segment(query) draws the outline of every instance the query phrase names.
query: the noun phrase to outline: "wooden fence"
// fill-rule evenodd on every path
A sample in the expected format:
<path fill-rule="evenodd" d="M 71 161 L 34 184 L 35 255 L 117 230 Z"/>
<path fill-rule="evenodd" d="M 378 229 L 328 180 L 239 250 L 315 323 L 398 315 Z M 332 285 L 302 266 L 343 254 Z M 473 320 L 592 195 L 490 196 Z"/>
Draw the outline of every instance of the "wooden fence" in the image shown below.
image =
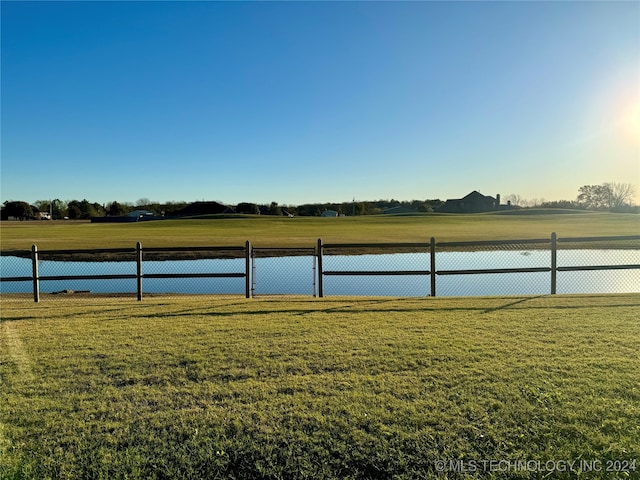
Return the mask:
<path fill-rule="evenodd" d="M 423 275 L 430 277 L 430 296 L 436 296 L 437 276 L 489 274 L 550 272 L 550 294 L 556 294 L 557 288 L 557 272 L 568 271 L 618 270 L 629 269 L 640 269 L 640 264 L 627 264 L 580 266 L 557 266 L 557 259 L 558 243 L 577 243 L 584 245 L 595 243 L 629 241 L 640 241 L 640 236 L 618 236 L 567 238 L 558 238 L 555 232 L 548 238 L 458 242 L 437 242 L 433 236 L 429 243 L 371 243 L 349 244 L 324 244 L 320 238 L 317 245 L 318 265 L 318 282 L 319 296 L 324 297 L 324 276 L 343 276 L 347 275 L 372 276 Z M 511 268 L 439 270 L 436 265 L 436 250 L 444 248 L 461 249 L 461 250 L 485 248 L 498 246 L 503 247 L 530 245 L 546 245 L 548 243 L 551 255 L 549 267 Z M 388 249 L 406 248 L 411 249 L 428 249 L 430 253 L 430 270 L 373 271 L 357 271 L 351 270 L 327 271 L 323 269 L 323 251 L 328 248 L 344 250 L 365 248 Z"/>
<path fill-rule="evenodd" d="M 557 266 L 557 253 L 559 244 L 575 243 L 584 247 L 594 243 L 619 242 L 640 242 L 640 236 L 581 237 L 577 238 L 558 238 L 554 232 L 550 237 L 545 238 L 495 241 L 445 242 L 438 242 L 432 237 L 429 242 L 415 243 L 325 243 L 319 238 L 316 246 L 309 248 L 295 248 L 295 250 L 306 250 L 308 255 L 314 255 L 314 281 L 317 281 L 317 295 L 324 298 L 324 278 L 332 276 L 424 276 L 430 279 L 430 296 L 436 296 L 437 276 L 546 272 L 550 273 L 549 292 L 556 295 L 557 279 L 557 272 L 607 270 L 640 269 L 640 264 L 591 265 L 587 266 Z M 229 246 L 150 248 L 143 249 L 141 243 L 137 243 L 136 248 L 77 250 L 59 250 L 39 251 L 35 244 L 31 248 L 32 275 L 19 277 L 0 277 L 0 282 L 32 282 L 34 302 L 40 302 L 40 281 L 59 280 L 96 280 L 135 279 L 137 287 L 137 299 L 141 302 L 143 295 L 143 280 L 154 278 L 244 278 L 245 298 L 251 298 L 254 286 L 252 282 L 252 272 L 255 266 L 252 262 L 253 248 L 250 241 L 246 241 L 244 246 Z M 544 267 L 437 270 L 436 253 L 443 250 L 489 250 L 493 248 L 511 249 L 523 245 L 532 246 L 542 246 L 550 251 L 550 265 Z M 244 258 L 244 270 L 230 273 L 161 273 L 147 274 L 143 273 L 143 253 L 192 252 L 219 252 L 222 251 L 235 251 Z M 38 267 L 40 254 L 54 255 L 59 254 L 69 255 L 86 254 L 119 254 L 135 252 L 136 274 L 90 275 L 55 275 L 43 276 L 39 275 Z M 342 254 L 352 251 L 360 252 L 370 248 L 377 252 L 405 250 L 421 252 L 429 252 L 430 264 L 429 269 L 413 270 L 326 270 L 323 265 L 324 257 L 328 255 L 327 251 L 338 251 Z M 287 247 L 260 250 L 273 250 L 288 251 Z M 640 250 L 640 243 L 631 248 Z"/>
<path fill-rule="evenodd" d="M 39 254 L 46 254 L 51 255 L 62 254 L 66 255 L 73 254 L 108 254 L 131 253 L 132 249 L 123 248 L 115 249 L 68 250 L 57 250 L 39 251 L 36 245 L 32 246 L 31 254 L 32 264 L 32 277 L 14 277 L 0 278 L 0 281 L 22 281 L 27 280 L 33 282 L 33 297 L 35 302 L 40 302 L 40 290 L 39 285 L 40 281 L 57 280 L 99 280 L 136 279 L 137 300 L 142 301 L 143 292 L 142 288 L 143 279 L 174 278 L 245 278 L 245 298 L 251 298 L 251 282 L 250 278 L 251 262 L 251 245 L 249 241 L 243 246 L 177 247 L 164 248 L 158 247 L 144 249 L 144 253 L 181 252 L 190 252 L 243 251 L 245 260 L 245 270 L 241 272 L 221 273 L 175 273 L 147 274 L 143 273 L 143 249 L 140 241 L 136 245 L 135 251 L 136 265 L 136 274 L 82 275 L 68 275 L 40 276 L 38 270 Z"/>

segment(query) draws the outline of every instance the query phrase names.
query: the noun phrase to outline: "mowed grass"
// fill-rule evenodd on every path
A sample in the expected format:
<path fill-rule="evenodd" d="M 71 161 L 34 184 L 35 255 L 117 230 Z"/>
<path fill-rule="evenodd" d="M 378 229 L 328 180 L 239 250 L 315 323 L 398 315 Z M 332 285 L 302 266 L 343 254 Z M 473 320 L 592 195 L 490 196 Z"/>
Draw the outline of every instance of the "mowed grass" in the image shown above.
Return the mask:
<path fill-rule="evenodd" d="M 0 332 L 0 478 L 69 479 L 318 478 L 639 478 L 640 444 L 640 296 L 632 295 L 401 299 L 347 298 L 256 299 L 196 297 L 150 298 L 139 304 L 127 299 L 67 299 L 41 304 L 3 298 Z M 488 466 L 475 472 L 455 473 L 447 462 L 502 461 L 553 461 L 600 461 L 601 470 L 593 472 L 565 471 L 515 470 Z M 628 470 L 615 475 L 604 469 L 619 459 Z"/>
<path fill-rule="evenodd" d="M 20 222 L 3 222 L 0 229 L 0 245 L 4 255 L 16 250 L 29 250 L 34 243 L 41 250 L 52 249 L 133 248 L 139 240 L 144 247 L 200 246 L 242 246 L 248 239 L 257 247 L 287 246 L 312 248 L 320 237 L 327 243 L 395 242 L 428 242 L 433 235 L 438 241 L 467 241 L 505 239 L 548 238 L 553 230 L 561 237 L 590 236 L 635 235 L 640 234 L 640 216 L 628 214 L 592 213 L 558 214 L 536 214 L 530 212 L 526 215 L 502 214 L 395 216 L 363 216 L 335 218 L 301 217 L 290 218 L 261 216 L 229 217 L 220 216 L 204 219 L 167 220 L 124 224 L 94 224 L 87 222 L 44 221 Z"/>

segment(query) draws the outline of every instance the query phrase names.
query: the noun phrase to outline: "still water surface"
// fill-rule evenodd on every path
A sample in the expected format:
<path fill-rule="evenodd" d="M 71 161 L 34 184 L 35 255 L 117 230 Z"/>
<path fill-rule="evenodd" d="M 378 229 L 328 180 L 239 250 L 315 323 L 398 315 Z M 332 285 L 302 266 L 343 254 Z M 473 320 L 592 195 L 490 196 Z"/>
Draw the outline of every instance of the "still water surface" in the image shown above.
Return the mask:
<path fill-rule="evenodd" d="M 438 296 L 550 294 L 551 272 L 526 273 L 455 275 L 438 275 L 436 281 Z M 317 291 L 317 277 L 314 256 L 255 258 L 252 272 L 255 295 L 266 294 L 291 294 L 314 295 Z M 427 296 L 430 292 L 430 276 L 326 276 L 324 278 L 324 295 L 405 296 Z M 436 258 L 437 270 L 550 267 L 551 257 L 550 251 L 528 251 L 460 252 L 438 252 Z M 640 292 L 640 269 L 567 272 L 557 272 L 557 293 L 627 293 Z M 393 254 L 348 256 L 342 255 L 324 256 L 323 271 L 366 270 L 430 270 L 430 258 L 428 253 Z M 151 293 L 244 294 L 245 278 L 150 279 L 144 278 L 142 291 Z M 144 261 L 142 274 L 181 273 L 244 273 L 245 259 L 209 259 L 205 260 L 160 261 Z M 101 275 L 136 274 L 134 262 L 65 262 L 45 260 L 39 263 L 39 276 L 70 275 Z M 640 250 L 558 250 L 557 255 L 558 267 L 603 265 L 640 264 Z M 119 280 L 70 280 L 40 281 L 41 293 L 69 290 L 89 290 L 96 293 L 136 293 L 136 279 Z M 0 272 L 3 277 L 31 276 L 31 259 L 0 256 Z M 1 282 L 0 289 L 2 293 L 31 292 L 31 282 Z"/>

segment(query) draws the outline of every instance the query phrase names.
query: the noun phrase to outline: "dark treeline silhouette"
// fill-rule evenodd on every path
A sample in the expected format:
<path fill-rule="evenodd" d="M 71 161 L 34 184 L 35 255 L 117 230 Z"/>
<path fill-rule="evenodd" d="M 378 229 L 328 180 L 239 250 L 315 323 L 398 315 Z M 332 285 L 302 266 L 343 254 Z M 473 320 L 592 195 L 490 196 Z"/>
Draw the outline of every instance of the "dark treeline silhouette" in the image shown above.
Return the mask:
<path fill-rule="evenodd" d="M 280 205 L 275 201 L 268 204 L 242 202 L 235 205 L 214 201 L 180 202 L 170 202 L 160 203 L 141 198 L 134 204 L 115 201 L 104 204 L 82 200 L 40 200 L 32 204 L 22 201 L 5 201 L 0 210 L 1 220 L 15 219 L 19 220 L 38 219 L 88 219 L 98 217 L 135 217 L 154 218 L 191 217 L 225 214 L 290 216 L 348 216 L 390 214 L 404 214 L 408 215 L 439 211 L 445 202 L 439 199 L 402 201 L 391 199 L 387 200 L 335 202 L 294 205 Z M 580 187 L 575 200 L 565 200 L 551 201 L 538 200 L 530 201 L 514 194 L 505 197 L 510 208 L 531 207 L 553 208 L 638 213 L 640 208 L 633 204 L 635 191 L 631 184 L 611 182 L 598 185 L 587 185 Z"/>
<path fill-rule="evenodd" d="M 2 220 L 15 219 L 19 220 L 36 219 L 89 219 L 95 217 L 120 217 L 130 215 L 147 215 L 157 217 L 188 217 L 223 214 L 294 216 L 321 216 L 324 212 L 332 211 L 342 216 L 371 215 L 386 213 L 422 213 L 436 210 L 443 202 L 439 200 L 415 200 L 409 201 L 389 200 L 313 203 L 298 205 L 281 205 L 276 202 L 265 204 L 242 202 L 235 205 L 212 201 L 182 202 L 170 202 L 164 203 L 139 201 L 134 204 L 115 201 L 104 204 L 82 200 L 63 201 L 57 200 L 41 200 L 32 204 L 22 201 L 5 201 L 2 207 Z"/>

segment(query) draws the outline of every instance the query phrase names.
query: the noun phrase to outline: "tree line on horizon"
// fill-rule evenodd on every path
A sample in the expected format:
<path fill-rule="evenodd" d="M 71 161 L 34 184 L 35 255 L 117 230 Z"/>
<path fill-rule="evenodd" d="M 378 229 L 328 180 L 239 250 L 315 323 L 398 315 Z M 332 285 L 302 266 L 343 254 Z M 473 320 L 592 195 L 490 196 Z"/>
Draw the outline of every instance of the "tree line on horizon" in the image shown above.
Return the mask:
<path fill-rule="evenodd" d="M 115 201 L 105 204 L 84 200 L 39 200 L 32 204 L 22 201 L 5 201 L 0 209 L 0 219 L 5 220 L 10 218 L 25 219 L 43 218 L 42 213 L 51 215 L 51 219 L 89 219 L 93 217 L 122 216 L 137 210 L 144 210 L 156 216 L 171 217 L 178 217 L 228 213 L 255 215 L 296 216 L 320 216 L 324 211 L 332 210 L 346 216 L 383 214 L 388 209 L 403 207 L 407 211 L 422 213 L 437 211 L 445 202 L 439 199 L 402 201 L 393 199 L 387 200 L 341 202 L 335 203 L 313 203 L 298 205 L 280 205 L 276 202 L 261 204 L 242 202 L 236 205 L 230 205 L 219 202 L 153 202 L 144 197 L 133 203 Z M 527 200 L 516 194 L 507 195 L 504 199 L 515 208 L 555 208 L 635 213 L 640 213 L 640 206 L 632 204 L 635 192 L 631 184 L 612 182 L 596 185 L 586 185 L 581 187 L 575 200 L 546 201 L 542 199 Z"/>
<path fill-rule="evenodd" d="M 95 202 L 72 200 L 67 202 L 57 199 L 53 200 L 40 200 L 31 205 L 23 201 L 5 201 L 2 207 L 2 220 L 11 217 L 25 219 L 35 218 L 40 212 L 51 214 L 53 219 L 86 219 L 109 216 L 116 217 L 140 210 L 151 212 L 156 216 L 175 217 L 230 213 L 252 215 L 301 216 L 320 216 L 325 210 L 334 210 L 342 215 L 372 215 L 382 213 L 385 209 L 401 206 L 420 212 L 430 211 L 444 203 L 439 200 L 414 200 L 410 201 L 386 200 L 332 203 L 316 203 L 297 205 L 280 205 L 276 202 L 265 204 L 246 202 L 230 205 L 215 201 L 177 202 L 159 203 L 141 199 L 133 203 L 115 201 L 105 204 Z"/>

